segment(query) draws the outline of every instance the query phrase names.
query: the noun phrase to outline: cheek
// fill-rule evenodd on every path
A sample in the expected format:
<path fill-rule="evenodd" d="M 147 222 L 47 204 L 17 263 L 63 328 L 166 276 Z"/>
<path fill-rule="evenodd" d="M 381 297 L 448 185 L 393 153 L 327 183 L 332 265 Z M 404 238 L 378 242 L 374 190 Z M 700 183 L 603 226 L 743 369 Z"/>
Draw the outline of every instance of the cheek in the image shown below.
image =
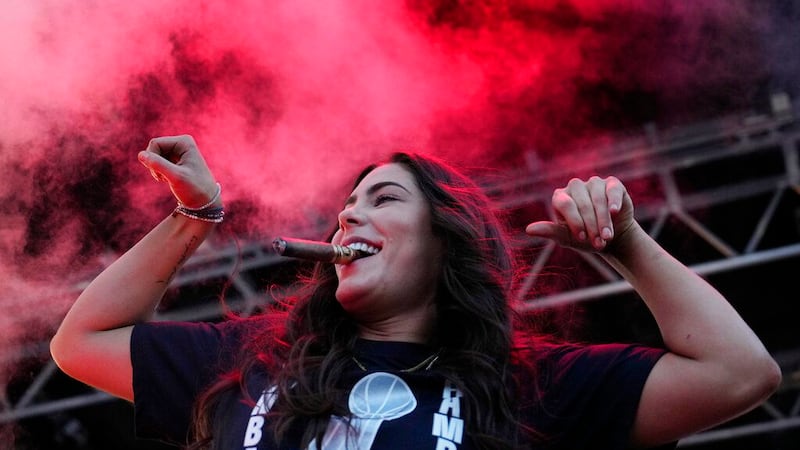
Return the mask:
<path fill-rule="evenodd" d="M 412 245 L 416 249 L 414 257 L 418 260 L 418 264 L 424 267 L 426 271 L 432 271 L 438 273 L 433 269 L 438 269 L 442 263 L 444 245 L 443 240 L 428 230 L 418 230 L 417 238 Z"/>
<path fill-rule="evenodd" d="M 332 244 L 339 244 L 341 240 L 341 236 L 342 232 L 341 229 L 337 229 L 332 238 L 331 241 Z"/>

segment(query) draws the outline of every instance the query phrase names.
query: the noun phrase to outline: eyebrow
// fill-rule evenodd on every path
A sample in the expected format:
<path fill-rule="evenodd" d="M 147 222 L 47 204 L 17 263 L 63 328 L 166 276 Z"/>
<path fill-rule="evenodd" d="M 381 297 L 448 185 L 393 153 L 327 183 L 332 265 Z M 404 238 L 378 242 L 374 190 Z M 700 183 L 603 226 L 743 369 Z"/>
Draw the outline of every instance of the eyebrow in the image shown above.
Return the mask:
<path fill-rule="evenodd" d="M 410 194 L 412 193 L 402 185 L 396 182 L 390 181 L 382 181 L 374 184 L 368 188 L 366 192 L 367 196 L 369 196 L 373 194 L 379 190 L 387 186 L 394 186 L 398 187 Z M 344 204 L 346 206 L 354 203 L 356 199 L 356 195 L 350 195 L 346 200 Z"/>

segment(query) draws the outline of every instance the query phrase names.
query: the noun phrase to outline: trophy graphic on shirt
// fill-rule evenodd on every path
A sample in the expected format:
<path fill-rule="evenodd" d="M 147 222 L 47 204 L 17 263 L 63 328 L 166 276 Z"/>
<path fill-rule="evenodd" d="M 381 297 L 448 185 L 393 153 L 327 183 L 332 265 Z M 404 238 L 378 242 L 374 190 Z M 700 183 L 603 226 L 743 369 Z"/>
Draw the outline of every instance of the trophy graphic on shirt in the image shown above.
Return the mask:
<path fill-rule="evenodd" d="M 337 417 L 332 417 L 321 446 L 326 450 L 346 450 L 348 439 L 355 439 L 356 443 L 355 448 L 362 450 L 370 450 L 382 422 L 399 418 L 408 414 L 416 408 L 417 401 L 408 385 L 400 378 L 392 374 L 377 372 L 366 376 L 357 382 L 350 393 L 349 402 L 349 407 L 352 417 L 348 424 L 344 419 Z M 316 440 L 309 445 L 309 450 L 317 450 Z"/>

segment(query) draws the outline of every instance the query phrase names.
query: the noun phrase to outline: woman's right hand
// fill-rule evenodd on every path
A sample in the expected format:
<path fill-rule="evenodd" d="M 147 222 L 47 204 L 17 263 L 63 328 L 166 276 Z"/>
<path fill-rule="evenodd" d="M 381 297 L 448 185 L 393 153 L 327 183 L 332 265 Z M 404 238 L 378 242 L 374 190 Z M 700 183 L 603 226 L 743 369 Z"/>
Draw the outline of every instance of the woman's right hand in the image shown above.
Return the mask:
<path fill-rule="evenodd" d="M 177 200 L 184 205 L 191 208 L 199 207 L 207 203 L 215 194 L 217 188 L 215 179 L 202 156 L 194 139 L 188 135 L 158 137 L 152 139 L 145 150 L 141 151 L 138 155 L 139 161 L 150 170 L 153 177 L 158 181 L 166 181 Z"/>

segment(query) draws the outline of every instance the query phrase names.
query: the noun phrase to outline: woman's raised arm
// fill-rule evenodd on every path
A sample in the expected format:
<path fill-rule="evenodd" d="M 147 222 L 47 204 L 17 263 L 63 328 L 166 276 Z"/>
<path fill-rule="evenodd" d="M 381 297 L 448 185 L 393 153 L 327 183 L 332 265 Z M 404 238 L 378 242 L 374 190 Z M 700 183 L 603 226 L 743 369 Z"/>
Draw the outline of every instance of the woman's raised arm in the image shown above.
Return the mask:
<path fill-rule="evenodd" d="M 778 386 L 781 376 L 779 368 L 758 338 L 734 309 L 717 290 L 670 255 L 647 234 L 633 218 L 633 204 L 623 184 L 614 177 L 603 179 L 593 177 L 587 181 L 573 179 L 565 188 L 556 190 L 552 199 L 557 221 L 531 223 L 526 230 L 531 235 L 552 239 L 561 244 L 582 250 L 599 252 L 633 286 L 654 316 L 669 352 L 657 362 L 645 384 L 632 434 L 634 445 L 650 446 L 672 441 L 730 419 L 751 409 L 767 398 Z"/>
<path fill-rule="evenodd" d="M 94 279 L 80 295 L 65 317 L 50 345 L 52 356 L 59 367 L 67 374 L 83 382 L 122 398 L 133 400 L 130 354 L 130 337 L 133 324 L 148 320 L 165 292 L 169 283 L 179 269 L 212 230 L 214 222 L 199 220 L 179 214 L 172 214 L 160 223 L 135 245 Z M 191 209 L 203 206 L 218 208 L 222 205 L 217 184 L 191 136 L 168 136 L 151 140 L 146 150 L 139 153 L 139 159 L 158 181 L 166 181 L 179 202 Z"/>

